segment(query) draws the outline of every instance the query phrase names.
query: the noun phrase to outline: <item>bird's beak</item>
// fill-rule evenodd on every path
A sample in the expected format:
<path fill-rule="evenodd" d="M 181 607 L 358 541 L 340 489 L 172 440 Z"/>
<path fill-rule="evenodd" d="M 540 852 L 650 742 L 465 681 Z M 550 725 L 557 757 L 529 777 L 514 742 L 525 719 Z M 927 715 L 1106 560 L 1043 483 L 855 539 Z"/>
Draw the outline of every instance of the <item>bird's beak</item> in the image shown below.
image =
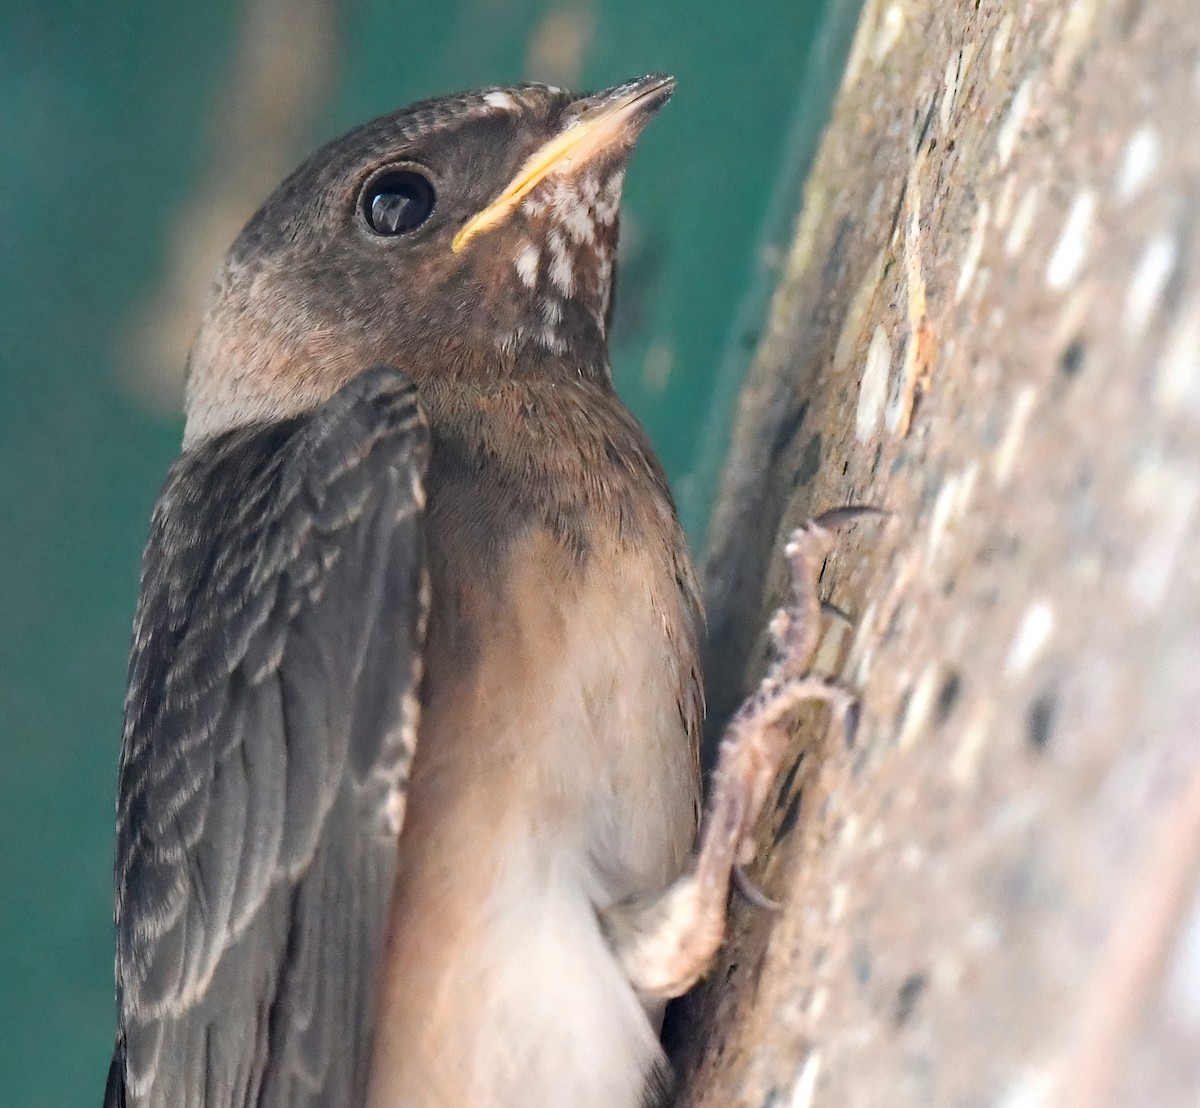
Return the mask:
<path fill-rule="evenodd" d="M 499 196 L 469 220 L 456 234 L 450 247 L 457 253 L 474 237 L 503 219 L 537 184 L 550 175 L 570 172 L 603 151 L 622 145 L 630 146 L 648 121 L 669 99 L 675 88 L 675 78 L 662 74 L 653 74 L 624 83 L 574 102 L 569 108 L 565 128 L 534 152 Z"/>

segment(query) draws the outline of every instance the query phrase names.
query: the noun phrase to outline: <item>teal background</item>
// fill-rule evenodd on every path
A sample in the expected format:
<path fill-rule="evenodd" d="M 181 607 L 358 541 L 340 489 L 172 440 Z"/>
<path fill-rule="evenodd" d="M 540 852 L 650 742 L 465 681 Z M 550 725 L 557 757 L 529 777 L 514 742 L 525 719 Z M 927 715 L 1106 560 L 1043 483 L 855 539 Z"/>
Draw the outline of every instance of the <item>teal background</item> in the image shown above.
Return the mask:
<path fill-rule="evenodd" d="M 0 1101 L 29 1108 L 99 1104 L 113 1033 L 110 906 L 112 805 L 124 672 L 141 546 L 156 489 L 177 448 L 181 421 L 144 400 L 123 366 L 131 324 L 165 276 L 168 237 L 195 182 L 203 176 L 223 120 L 240 109 L 227 95 L 245 12 L 238 2 L 10 0 L 0 12 L 0 738 Z M 679 77 L 678 95 L 644 137 L 626 186 L 628 253 L 623 266 L 613 355 L 618 388 L 651 431 L 674 483 L 689 533 L 699 544 L 740 379 L 755 341 L 780 243 L 795 213 L 801 182 L 845 54 L 857 4 L 770 0 L 732 6 L 720 0 L 603 0 L 566 7 L 532 0 L 461 0 L 455 3 L 355 0 L 328 5 L 337 32 L 324 94 L 295 157 L 356 122 L 413 99 L 476 85 L 563 76 L 529 69 L 530 45 L 554 11 L 589 29 L 578 72 L 581 87 L 600 87 L 644 72 L 666 70 Z"/>

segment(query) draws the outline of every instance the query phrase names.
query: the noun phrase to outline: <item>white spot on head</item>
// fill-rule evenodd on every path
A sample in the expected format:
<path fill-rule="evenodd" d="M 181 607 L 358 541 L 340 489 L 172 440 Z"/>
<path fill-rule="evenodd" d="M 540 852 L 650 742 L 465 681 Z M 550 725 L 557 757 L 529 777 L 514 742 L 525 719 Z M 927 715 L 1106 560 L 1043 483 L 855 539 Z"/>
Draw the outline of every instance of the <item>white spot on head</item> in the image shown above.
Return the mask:
<path fill-rule="evenodd" d="M 536 246 L 528 242 L 521 244 L 516 256 L 515 265 L 519 278 L 525 286 L 532 289 L 537 283 L 540 255 Z"/>
<path fill-rule="evenodd" d="M 1006 664 L 1006 674 L 1010 677 L 1019 677 L 1026 673 L 1042 654 L 1050 640 L 1054 627 L 1054 615 L 1051 606 L 1045 601 L 1037 601 L 1027 609 L 1010 646 Z"/>
<path fill-rule="evenodd" d="M 1174 238 L 1164 233 L 1152 239 L 1146 247 L 1136 267 L 1127 292 L 1124 317 L 1125 335 L 1128 340 L 1136 341 L 1142 337 L 1161 299 L 1163 291 L 1176 265 L 1178 248 Z"/>
<path fill-rule="evenodd" d="M 1097 198 L 1094 190 L 1086 189 L 1076 197 L 1058 241 L 1052 254 L 1046 272 L 1046 280 L 1051 289 L 1064 290 L 1078 275 L 1088 252 L 1093 221 L 1097 205 Z"/>
<path fill-rule="evenodd" d="M 575 281 L 570 254 L 562 236 L 557 230 L 551 230 L 547 237 L 547 244 L 550 254 L 549 276 L 553 284 L 563 296 L 569 297 L 574 293 Z"/>
<path fill-rule="evenodd" d="M 991 210 L 989 202 L 984 198 L 978 207 L 956 289 L 955 302 L 961 302 L 971 285 L 982 253 L 989 222 Z"/>
<path fill-rule="evenodd" d="M 1006 167 L 1014 152 L 1019 137 L 1032 102 L 1033 86 L 1033 77 L 1029 76 L 1021 83 L 1013 97 L 1008 114 L 1000 128 L 997 138 L 997 150 L 1001 168 Z"/>
<path fill-rule="evenodd" d="M 1126 145 L 1116 180 L 1116 196 L 1122 202 L 1130 202 L 1154 176 L 1161 161 L 1161 141 L 1155 129 L 1147 124 L 1137 130 Z"/>
<path fill-rule="evenodd" d="M 491 107 L 502 110 L 509 111 L 515 111 L 518 107 L 517 103 L 509 93 L 499 90 L 487 92 L 483 97 L 484 102 Z"/>
<path fill-rule="evenodd" d="M 860 444 L 868 441 L 874 433 L 879 423 L 887 397 L 892 355 L 887 335 L 882 326 L 876 326 L 868 349 L 860 383 L 859 400 L 856 413 L 856 435 Z"/>

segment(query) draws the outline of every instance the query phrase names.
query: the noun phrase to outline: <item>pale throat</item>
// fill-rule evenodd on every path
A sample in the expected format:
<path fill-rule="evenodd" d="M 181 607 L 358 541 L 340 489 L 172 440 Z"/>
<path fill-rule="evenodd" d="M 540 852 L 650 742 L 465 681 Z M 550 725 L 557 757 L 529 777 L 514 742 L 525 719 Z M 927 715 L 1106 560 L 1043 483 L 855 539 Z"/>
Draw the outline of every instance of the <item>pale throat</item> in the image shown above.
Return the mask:
<path fill-rule="evenodd" d="M 568 303 L 582 305 L 601 344 L 606 338 L 606 323 L 611 295 L 617 224 L 625 167 L 583 166 L 570 176 L 550 176 L 522 200 L 514 217 L 519 227 L 511 260 L 517 288 L 526 292 L 528 308 L 513 328 L 499 330 L 494 340 L 499 348 L 507 350 L 527 341 L 558 357 L 569 352 Z"/>

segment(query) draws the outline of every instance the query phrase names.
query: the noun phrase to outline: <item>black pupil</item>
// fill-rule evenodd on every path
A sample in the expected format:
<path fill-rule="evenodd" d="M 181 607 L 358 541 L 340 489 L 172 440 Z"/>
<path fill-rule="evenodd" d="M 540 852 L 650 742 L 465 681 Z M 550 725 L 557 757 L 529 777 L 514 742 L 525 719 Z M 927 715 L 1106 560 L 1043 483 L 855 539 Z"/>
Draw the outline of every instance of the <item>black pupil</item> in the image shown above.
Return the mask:
<path fill-rule="evenodd" d="M 371 185 L 366 194 L 365 215 L 370 226 L 379 234 L 390 235 L 402 234 L 414 230 L 427 220 L 434 207 L 435 193 L 427 178 L 413 171 L 396 171 L 382 177 Z"/>

